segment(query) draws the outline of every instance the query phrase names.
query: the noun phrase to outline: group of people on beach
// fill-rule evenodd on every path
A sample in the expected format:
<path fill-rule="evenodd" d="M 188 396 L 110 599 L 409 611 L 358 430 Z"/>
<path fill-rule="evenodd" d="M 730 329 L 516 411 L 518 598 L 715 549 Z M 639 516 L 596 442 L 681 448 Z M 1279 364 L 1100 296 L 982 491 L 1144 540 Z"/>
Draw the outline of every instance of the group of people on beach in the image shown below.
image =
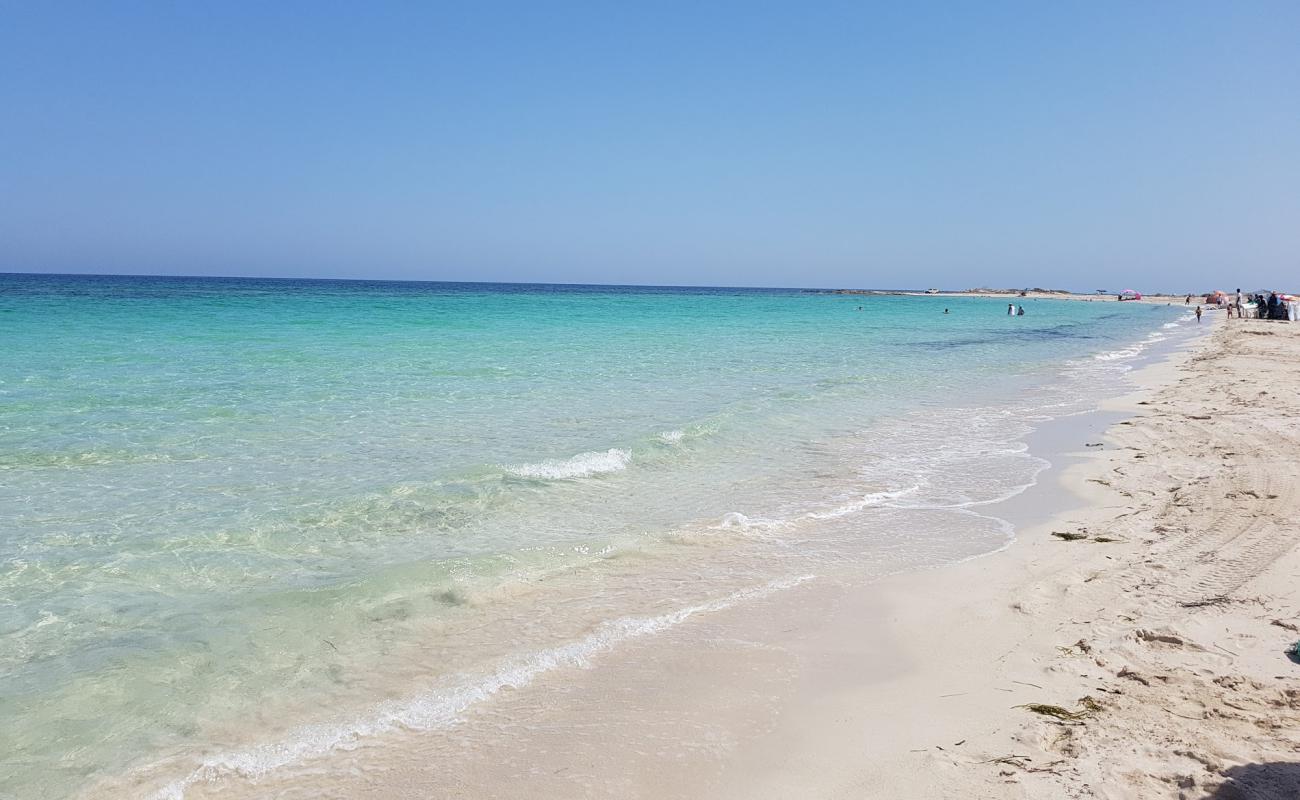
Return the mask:
<path fill-rule="evenodd" d="M 1205 301 L 1225 309 L 1230 318 L 1235 314 L 1238 318 L 1251 318 L 1294 322 L 1300 319 L 1300 299 L 1295 296 L 1271 291 L 1244 295 L 1238 288 L 1231 299 L 1221 292 L 1208 296 Z"/>
<path fill-rule="evenodd" d="M 1205 295 L 1204 305 L 1225 310 L 1229 318 L 1235 316 L 1241 319 L 1262 319 L 1284 321 L 1300 321 L 1300 297 L 1271 291 L 1243 294 L 1239 287 L 1233 297 L 1219 291 Z M 1203 306 L 1198 304 L 1194 311 L 1199 322 L 1203 312 Z M 1186 295 L 1185 304 L 1191 304 L 1192 295 Z"/>

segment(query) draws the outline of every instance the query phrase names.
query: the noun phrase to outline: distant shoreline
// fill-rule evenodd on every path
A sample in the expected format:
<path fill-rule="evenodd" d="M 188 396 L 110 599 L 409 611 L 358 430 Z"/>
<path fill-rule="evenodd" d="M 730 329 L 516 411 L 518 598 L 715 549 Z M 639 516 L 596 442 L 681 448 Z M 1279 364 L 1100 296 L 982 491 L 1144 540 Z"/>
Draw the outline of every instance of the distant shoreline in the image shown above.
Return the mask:
<path fill-rule="evenodd" d="M 895 296 L 961 298 L 974 297 L 1004 299 L 1025 299 L 1029 300 L 1048 299 L 1083 301 L 1135 302 L 1153 304 L 1185 303 L 1187 294 L 1143 294 L 1140 299 L 1119 301 L 1118 293 L 1084 293 L 1055 289 L 1035 289 L 1025 290 L 981 288 L 977 289 L 924 291 L 912 290 L 861 290 L 857 289 L 807 290 L 815 293 L 861 296 Z M 1200 303 L 1201 294 L 1191 294 L 1192 299 Z"/>

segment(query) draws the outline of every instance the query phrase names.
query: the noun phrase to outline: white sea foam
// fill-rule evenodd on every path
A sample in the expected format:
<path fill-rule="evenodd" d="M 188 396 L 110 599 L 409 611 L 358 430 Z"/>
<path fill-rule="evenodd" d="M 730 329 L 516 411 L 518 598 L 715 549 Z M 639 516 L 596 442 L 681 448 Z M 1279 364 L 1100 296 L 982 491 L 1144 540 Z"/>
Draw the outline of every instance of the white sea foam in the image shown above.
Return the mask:
<path fill-rule="evenodd" d="M 1141 353 L 1142 348 L 1136 346 L 1125 349 L 1098 354 L 1094 357 L 1096 360 L 1105 361 L 1119 360 L 1133 358 L 1137 356 Z"/>
<path fill-rule="evenodd" d="M 655 438 L 662 443 L 674 445 L 710 436 L 716 433 L 718 429 L 715 423 L 691 425 L 684 429 L 671 429 L 658 433 Z"/>
<path fill-rule="evenodd" d="M 743 530 L 758 529 L 769 529 L 782 526 L 788 523 L 781 520 L 774 520 L 759 518 L 752 518 L 738 512 L 728 512 L 717 525 L 709 526 L 713 530 L 739 529 Z"/>
<path fill-rule="evenodd" d="M 777 580 L 710 601 L 653 617 L 625 617 L 607 621 L 586 637 L 501 664 L 490 674 L 471 676 L 450 688 L 380 705 L 371 716 L 342 723 L 306 726 L 297 730 L 284 740 L 240 751 L 211 756 L 186 777 L 165 786 L 153 796 L 158 800 L 181 800 L 190 785 L 232 777 L 255 779 L 286 766 L 357 746 L 363 738 L 401 730 L 428 730 L 453 726 L 472 707 L 491 698 L 504 689 L 525 687 L 542 674 L 561 668 L 588 668 L 592 658 L 632 639 L 658 633 L 681 624 L 694 616 L 716 612 L 805 583 L 816 576 L 807 575 Z"/>
<path fill-rule="evenodd" d="M 836 518 L 859 512 L 867 508 L 884 504 L 891 500 L 907 496 L 916 493 L 921 488 L 918 484 L 907 488 L 898 490 L 869 493 L 854 501 L 847 503 L 829 511 L 807 513 L 807 517 L 820 520 Z"/>
<path fill-rule="evenodd" d="M 509 466 L 503 468 L 510 474 L 519 477 L 538 479 L 572 479 L 616 472 L 626 469 L 632 458 L 630 451 L 616 448 L 612 448 L 606 451 L 597 451 L 580 453 L 567 459 L 555 459 L 534 463 Z"/>
<path fill-rule="evenodd" d="M 1133 359 L 1145 352 L 1150 346 L 1169 339 L 1171 334 L 1166 332 L 1180 327 L 1186 322 L 1194 318 L 1194 314 L 1189 313 L 1184 315 L 1177 321 L 1163 323 L 1160 329 L 1153 331 L 1140 341 L 1126 348 L 1095 355 L 1094 359 L 1100 361 L 1119 361 Z"/>

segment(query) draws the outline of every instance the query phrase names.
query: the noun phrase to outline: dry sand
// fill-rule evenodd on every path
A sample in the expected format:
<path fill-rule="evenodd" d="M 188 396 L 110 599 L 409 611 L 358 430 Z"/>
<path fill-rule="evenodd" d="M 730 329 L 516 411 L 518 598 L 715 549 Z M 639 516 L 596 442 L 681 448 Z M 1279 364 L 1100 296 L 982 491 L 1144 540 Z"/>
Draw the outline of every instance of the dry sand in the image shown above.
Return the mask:
<path fill-rule="evenodd" d="M 1125 417 L 1093 415 L 1056 433 L 1071 438 L 1072 462 L 1054 478 L 1070 490 L 1027 493 L 1018 540 L 1003 552 L 961 564 L 853 587 L 815 581 L 768 599 L 708 616 L 601 656 L 595 670 L 557 670 L 524 691 L 503 693 L 452 732 L 399 735 L 337 755 L 305 773 L 263 778 L 253 785 L 195 785 L 186 797 L 507 798 L 1300 798 L 1300 668 L 1282 650 L 1300 637 L 1300 528 L 1295 521 L 1300 493 L 1300 326 L 1213 316 L 1214 334 L 1140 374 L 1140 391 L 1113 404 Z M 1022 707 L 1033 702 L 1063 707 L 1078 717 L 1058 719 Z M 1064 542 L 1053 531 L 1086 537 Z"/>

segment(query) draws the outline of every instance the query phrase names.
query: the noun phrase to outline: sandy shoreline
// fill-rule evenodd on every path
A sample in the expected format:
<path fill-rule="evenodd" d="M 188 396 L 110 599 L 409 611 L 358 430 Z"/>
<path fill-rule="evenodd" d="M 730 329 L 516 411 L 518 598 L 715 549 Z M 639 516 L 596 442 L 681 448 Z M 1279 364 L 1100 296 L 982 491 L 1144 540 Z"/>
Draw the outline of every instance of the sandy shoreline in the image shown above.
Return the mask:
<path fill-rule="evenodd" d="M 1217 320 L 1218 329 L 1189 352 L 1143 372 L 1142 390 L 1111 405 L 1136 415 L 1114 426 L 1060 480 L 1084 501 L 1078 507 L 1022 532 L 1018 544 L 1002 553 L 958 566 L 882 581 L 862 604 L 863 614 L 884 609 L 892 638 L 909 666 L 898 675 L 848 688 L 813 704 L 794 723 L 804 737 L 795 749 L 770 748 L 751 760 L 734 797 L 1067 797 L 1292 798 L 1300 796 L 1300 693 L 1293 687 L 1297 668 L 1282 652 L 1297 635 L 1298 614 L 1296 526 L 1288 517 L 1300 492 L 1300 470 L 1295 463 L 1297 396 L 1293 377 L 1261 387 L 1255 379 L 1264 365 L 1300 361 L 1300 330 L 1265 322 Z M 1052 704 L 1082 714 L 1078 720 L 1059 720 L 1016 707 L 1028 703 Z M 1051 537 L 1053 531 L 1089 537 L 1071 542 Z"/>
<path fill-rule="evenodd" d="M 1300 565 L 1287 515 L 1300 495 L 1300 467 L 1290 457 L 1300 437 L 1290 420 L 1300 409 L 1292 377 L 1261 387 L 1256 378 L 1265 364 L 1300 361 L 1300 329 L 1285 324 L 1212 318 L 1216 331 L 1139 374 L 1140 390 L 1055 431 L 1070 464 L 1011 510 L 1026 523 L 1011 548 L 970 562 L 853 586 L 817 581 L 715 613 L 601 655 L 595 670 L 558 669 L 521 691 L 499 694 L 464 727 L 447 734 L 404 733 L 338 753 L 304 774 L 266 775 L 246 785 L 194 783 L 185 797 L 487 798 L 492 797 L 829 797 L 1107 797 L 1263 798 L 1300 796 L 1300 693 L 1289 687 L 1297 668 L 1281 651 L 1300 634 L 1272 622 L 1300 627 L 1300 597 L 1291 582 Z M 1034 702 L 1060 706 L 1083 716 L 1061 721 L 1018 706 Z M 1087 536 L 1063 542 L 1052 531 Z"/>

